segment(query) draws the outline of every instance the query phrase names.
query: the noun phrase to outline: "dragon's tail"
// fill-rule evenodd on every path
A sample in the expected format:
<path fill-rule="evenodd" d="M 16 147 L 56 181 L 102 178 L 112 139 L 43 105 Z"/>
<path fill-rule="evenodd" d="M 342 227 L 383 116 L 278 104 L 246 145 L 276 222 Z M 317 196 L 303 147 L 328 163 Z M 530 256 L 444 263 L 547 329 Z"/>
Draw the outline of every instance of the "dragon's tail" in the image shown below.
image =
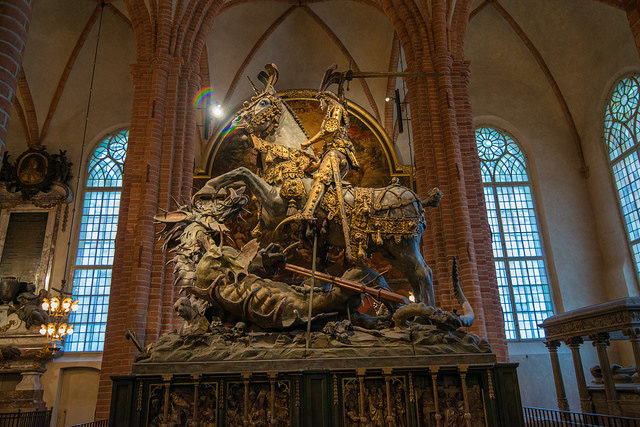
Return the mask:
<path fill-rule="evenodd" d="M 454 256 L 452 266 L 452 274 L 453 292 L 456 298 L 463 309 L 463 313 L 459 318 L 462 325 L 468 327 L 472 325 L 475 319 L 475 314 L 470 304 L 464 294 L 460 285 L 459 277 L 458 272 L 457 261 Z"/>

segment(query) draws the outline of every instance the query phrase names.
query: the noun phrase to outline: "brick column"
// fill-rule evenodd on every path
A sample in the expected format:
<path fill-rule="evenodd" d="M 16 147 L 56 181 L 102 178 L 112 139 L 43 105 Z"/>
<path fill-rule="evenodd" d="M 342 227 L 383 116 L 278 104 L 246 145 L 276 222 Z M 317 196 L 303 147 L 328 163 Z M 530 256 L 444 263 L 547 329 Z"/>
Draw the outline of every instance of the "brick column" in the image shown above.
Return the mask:
<path fill-rule="evenodd" d="M 632 34 L 634 38 L 635 43 L 638 50 L 640 53 L 640 4 L 636 1 L 629 2 L 626 12 Z"/>
<path fill-rule="evenodd" d="M 144 346 L 156 341 L 160 334 L 172 329 L 175 319 L 173 312 L 174 295 L 173 272 L 165 263 L 166 256 L 156 242 L 154 216 L 162 209 L 170 210 L 177 207 L 173 200 L 181 201 L 189 199 L 192 182 L 195 131 L 194 113 L 189 103 L 199 88 L 199 63 L 206 36 L 222 4 L 222 0 L 188 0 L 185 8 L 175 7 L 173 0 L 161 0 L 153 10 L 148 10 L 146 4 L 137 0 L 124 0 L 131 19 L 137 46 L 137 63 L 131 67 L 134 92 L 128 151 L 125 165 L 111 286 L 111 291 L 96 414 L 96 419 L 108 418 L 111 394 L 111 376 L 129 374 L 137 352 L 136 348 L 124 338 L 130 328 Z"/>
<path fill-rule="evenodd" d="M 0 154 L 4 151 L 8 122 L 11 114 L 13 98 L 17 84 L 17 77 L 22 64 L 22 56 L 26 42 L 30 20 L 32 4 L 32 0 L 1 0 L 0 5 Z"/>
<path fill-rule="evenodd" d="M 418 192 L 423 198 L 431 187 L 439 187 L 445 196 L 438 208 L 426 210 L 428 224 L 422 240 L 423 253 L 434 274 L 434 285 L 437 304 L 447 310 L 459 307 L 453 295 L 451 283 L 451 258 L 456 257 L 459 263 L 461 285 L 476 314 L 476 321 L 471 331 L 489 340 L 500 361 L 507 360 L 507 349 L 492 252 L 490 231 L 487 219 L 480 167 L 475 139 L 469 92 L 469 66 L 462 58 L 464 34 L 451 35 L 445 2 L 441 0 L 431 2 L 431 12 L 428 23 L 420 12 L 415 10 L 413 2 L 403 2 L 396 0 L 382 0 L 382 8 L 394 25 L 407 59 L 407 71 L 437 72 L 437 76 L 407 77 L 408 97 L 411 108 L 415 158 L 415 178 Z"/>
<path fill-rule="evenodd" d="M 491 239 L 491 232 L 488 221 L 486 209 L 480 163 L 475 136 L 469 91 L 470 75 L 469 62 L 460 60 L 454 60 L 452 72 L 452 86 L 455 105 L 458 134 L 465 180 L 466 197 L 471 228 L 471 234 L 474 245 L 476 265 L 486 327 L 487 339 L 493 344 L 493 348 L 497 353 L 507 355 L 507 350 L 503 316 L 498 289 Z"/>

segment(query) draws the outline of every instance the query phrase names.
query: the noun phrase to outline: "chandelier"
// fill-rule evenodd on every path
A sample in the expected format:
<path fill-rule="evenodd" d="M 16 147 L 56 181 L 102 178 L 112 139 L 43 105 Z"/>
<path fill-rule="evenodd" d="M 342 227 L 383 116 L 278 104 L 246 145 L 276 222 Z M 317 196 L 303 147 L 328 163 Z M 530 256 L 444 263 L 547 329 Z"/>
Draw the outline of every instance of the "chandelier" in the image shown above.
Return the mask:
<path fill-rule="evenodd" d="M 71 312 L 77 311 L 78 307 L 78 301 L 68 297 L 64 298 L 61 302 L 56 296 L 50 299 L 44 297 L 41 307 L 49 316 L 49 321 L 48 325 L 42 324 L 40 330 L 40 334 L 47 337 L 52 343 L 54 347 L 56 342 L 63 340 L 67 336 L 73 334 L 73 325 L 68 325 L 67 321 Z"/>

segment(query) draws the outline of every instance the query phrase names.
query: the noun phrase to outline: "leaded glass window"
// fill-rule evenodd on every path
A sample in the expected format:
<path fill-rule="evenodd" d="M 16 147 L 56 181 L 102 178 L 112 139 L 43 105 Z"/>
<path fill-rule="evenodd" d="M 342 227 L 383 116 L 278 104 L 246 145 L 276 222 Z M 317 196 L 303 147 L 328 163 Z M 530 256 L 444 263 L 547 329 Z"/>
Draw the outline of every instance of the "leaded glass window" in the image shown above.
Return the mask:
<path fill-rule="evenodd" d="M 505 132 L 491 127 L 481 127 L 476 130 L 476 140 L 480 159 L 488 219 L 492 234 L 492 242 L 500 299 L 504 316 L 506 339 L 538 339 L 544 337 L 544 331 L 536 326 L 553 313 L 550 286 L 541 238 L 536 216 L 531 184 L 525 155 L 515 140 Z"/>
<path fill-rule="evenodd" d="M 86 187 L 84 191 L 78 243 L 73 270 L 72 292 L 73 298 L 79 301 L 79 309 L 70 316 L 70 321 L 74 326 L 74 333 L 65 340 L 65 351 L 102 351 L 104 342 L 114 253 L 123 173 L 123 166 L 127 150 L 128 131 L 124 130 L 109 135 L 98 145 L 88 162 Z"/>
<path fill-rule="evenodd" d="M 640 97 L 640 75 L 632 75 L 621 79 L 615 86 L 605 111 L 604 122 L 604 138 L 621 209 L 622 214 L 627 232 L 628 241 L 630 245 L 636 267 L 636 272 L 640 271 L 640 164 L 638 152 L 638 142 L 640 134 L 640 113 L 639 109 Z"/>

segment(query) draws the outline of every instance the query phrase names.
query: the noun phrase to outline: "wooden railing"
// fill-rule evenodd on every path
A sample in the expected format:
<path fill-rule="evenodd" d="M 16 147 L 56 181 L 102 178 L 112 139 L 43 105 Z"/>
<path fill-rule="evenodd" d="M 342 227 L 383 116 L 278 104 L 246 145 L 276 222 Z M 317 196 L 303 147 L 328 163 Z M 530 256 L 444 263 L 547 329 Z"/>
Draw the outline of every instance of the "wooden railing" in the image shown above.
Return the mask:
<path fill-rule="evenodd" d="M 640 418 L 630 418 L 626 417 L 587 413 L 580 413 L 550 409 L 530 407 L 523 407 L 524 418 L 526 426 L 538 427 L 565 426 L 592 426 L 615 427 L 640 427 Z"/>
<path fill-rule="evenodd" d="M 107 419 L 102 419 L 104 420 L 99 420 L 81 424 L 74 425 L 73 427 L 108 427 L 109 425 L 109 420 Z"/>
<path fill-rule="evenodd" d="M 0 413 L 0 427 L 49 427 L 51 416 L 51 410 L 24 412 L 18 410 L 17 412 L 7 413 Z"/>

